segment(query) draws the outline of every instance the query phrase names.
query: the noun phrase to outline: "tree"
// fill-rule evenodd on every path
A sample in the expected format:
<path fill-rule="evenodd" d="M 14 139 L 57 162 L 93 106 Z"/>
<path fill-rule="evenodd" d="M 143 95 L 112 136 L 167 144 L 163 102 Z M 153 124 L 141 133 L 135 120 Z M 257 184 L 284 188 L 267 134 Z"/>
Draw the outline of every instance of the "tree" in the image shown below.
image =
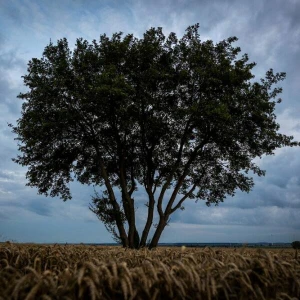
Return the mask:
<path fill-rule="evenodd" d="M 275 99 L 282 90 L 276 84 L 285 78 L 285 73 L 273 73 L 272 68 L 260 82 L 253 82 L 254 76 L 251 72 L 256 63 L 248 63 L 248 54 L 238 57 L 241 49 L 232 45 L 238 38 L 232 37 L 215 44 L 211 40 L 201 42 L 197 24 L 188 28 L 180 40 L 173 32 L 166 38 L 161 28 L 150 28 L 140 40 L 129 34 L 123 38 L 122 33 L 116 33 L 110 38 L 104 35 L 91 43 L 79 38 L 73 51 L 69 49 L 67 39 L 62 39 L 46 46 L 41 59 L 33 58 L 28 65 L 28 74 L 22 77 L 29 91 L 18 96 L 24 100 L 21 117 L 16 126 L 10 125 L 18 140 L 20 155 L 13 161 L 24 166 L 28 166 L 27 177 L 29 186 L 37 187 L 40 194 L 59 196 L 64 200 L 72 199 L 68 183 L 76 179 L 83 184 L 91 184 L 102 189 L 103 194 L 94 196 L 90 208 L 124 247 L 138 248 L 146 245 L 154 217 L 158 219 L 149 247 L 156 247 L 162 233 L 172 214 L 179 209 L 184 209 L 183 205 L 188 199 L 205 200 L 207 205 L 220 203 L 229 195 L 233 196 L 237 188 L 248 193 L 254 184 L 249 172 L 262 176 L 266 173 L 253 162 L 254 158 L 272 154 L 277 147 L 300 145 L 292 137 L 279 133 L 279 126 L 275 121 Z M 141 235 L 137 232 L 134 194 L 137 188 L 145 188 L 147 219 Z M 120 200 L 116 196 L 117 188 L 121 193 Z M 168 189 L 172 196 L 165 197 Z"/>
<path fill-rule="evenodd" d="M 300 249 L 300 241 L 293 241 L 291 244 L 293 248 L 294 250 L 295 248 L 295 259 L 298 259 L 298 249 Z"/>
<path fill-rule="evenodd" d="M 291 245 L 292 245 L 293 249 L 300 249 L 300 241 L 293 241 Z"/>

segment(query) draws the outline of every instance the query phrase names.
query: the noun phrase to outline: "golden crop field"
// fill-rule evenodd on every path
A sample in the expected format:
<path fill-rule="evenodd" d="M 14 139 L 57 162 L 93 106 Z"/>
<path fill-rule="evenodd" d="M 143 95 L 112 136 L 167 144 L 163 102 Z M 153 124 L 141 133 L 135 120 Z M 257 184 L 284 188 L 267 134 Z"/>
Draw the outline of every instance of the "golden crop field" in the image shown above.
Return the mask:
<path fill-rule="evenodd" d="M 28 300 L 33 299 L 142 299 L 293 299 L 300 299 L 300 259 L 295 257 L 294 249 L 262 249 L 242 248 L 238 249 L 226 248 L 167 248 L 161 247 L 151 251 L 146 249 L 138 250 L 130 250 L 119 247 L 112 247 L 77 245 L 32 245 L 5 243 L 0 245 L 0 299 L 24 299 Z"/>

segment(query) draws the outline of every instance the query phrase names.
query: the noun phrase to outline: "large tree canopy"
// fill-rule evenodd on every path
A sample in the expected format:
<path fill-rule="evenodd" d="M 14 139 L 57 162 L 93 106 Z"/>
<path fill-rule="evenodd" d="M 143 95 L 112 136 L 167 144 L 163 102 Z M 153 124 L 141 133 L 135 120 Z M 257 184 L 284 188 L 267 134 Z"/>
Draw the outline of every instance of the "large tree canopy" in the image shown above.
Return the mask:
<path fill-rule="evenodd" d="M 60 197 L 65 200 L 72 198 L 68 183 L 75 178 L 83 184 L 91 184 L 102 188 L 103 193 L 94 196 L 90 208 L 123 246 L 136 248 L 145 246 L 155 215 L 159 219 L 149 247 L 155 247 L 172 213 L 181 208 L 187 199 L 205 200 L 208 205 L 221 203 L 227 195 L 234 195 L 236 189 L 248 192 L 254 184 L 251 174 L 264 175 L 263 171 L 253 162 L 254 158 L 272 154 L 277 147 L 298 145 L 292 137 L 280 133 L 274 112 L 278 94 L 282 91 L 276 84 L 285 78 L 285 73 L 274 74 L 272 69 L 267 72 L 265 78 L 256 83 L 251 72 L 256 63 L 249 63 L 247 54 L 239 55 L 241 49 L 232 45 L 238 38 L 232 37 L 215 44 L 211 40 L 201 41 L 198 31 L 198 24 L 187 28 L 185 35 L 179 40 L 173 32 L 167 38 L 160 28 L 150 28 L 140 40 L 130 34 L 123 37 L 122 33 L 116 33 L 110 38 L 104 35 L 91 43 L 79 38 L 73 51 L 69 49 L 67 40 L 63 39 L 46 46 L 41 59 L 33 58 L 28 65 L 28 73 L 22 78 L 29 91 L 18 96 L 24 100 L 21 117 L 12 131 L 18 136 L 20 154 L 14 161 L 28 168 L 27 177 L 29 186 L 37 187 L 40 194 Z M 145 190 L 145 202 L 147 209 L 147 219 L 141 235 L 137 231 L 134 192 L 142 186 Z M 120 190 L 120 200 L 116 195 L 116 189 Z"/>

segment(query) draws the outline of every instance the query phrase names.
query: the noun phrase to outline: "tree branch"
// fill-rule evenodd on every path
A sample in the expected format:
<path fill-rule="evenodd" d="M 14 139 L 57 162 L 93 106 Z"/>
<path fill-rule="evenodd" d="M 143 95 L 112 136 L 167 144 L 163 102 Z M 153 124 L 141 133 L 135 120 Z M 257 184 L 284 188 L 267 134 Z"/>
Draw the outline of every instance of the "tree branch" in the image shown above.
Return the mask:
<path fill-rule="evenodd" d="M 175 207 L 171 208 L 170 213 L 171 214 L 177 210 L 177 209 L 181 207 L 182 203 L 192 194 L 195 189 L 197 185 L 196 182 L 193 186 L 185 196 L 181 198 Z"/>
<path fill-rule="evenodd" d="M 165 183 L 162 188 L 162 189 L 158 198 L 157 209 L 160 216 L 161 217 L 163 217 L 164 214 L 162 208 L 162 203 L 165 192 L 168 187 L 169 186 L 176 171 L 176 170 L 180 164 L 182 156 L 183 147 L 186 140 L 187 134 L 190 129 L 189 126 L 190 126 L 191 118 L 191 116 L 187 123 L 183 134 L 181 140 L 179 149 L 176 162 L 175 163 Z"/>
<path fill-rule="evenodd" d="M 203 148 L 203 146 L 207 143 L 208 139 L 209 138 L 205 139 L 196 147 L 195 148 L 190 157 L 188 161 L 184 167 L 184 169 L 183 173 L 178 180 L 174 190 L 169 201 L 165 210 L 165 215 L 169 215 L 171 212 L 171 208 L 175 200 L 177 194 L 185 179 L 189 172 L 189 168 L 195 159 L 196 159 L 198 152 L 199 149 Z"/>

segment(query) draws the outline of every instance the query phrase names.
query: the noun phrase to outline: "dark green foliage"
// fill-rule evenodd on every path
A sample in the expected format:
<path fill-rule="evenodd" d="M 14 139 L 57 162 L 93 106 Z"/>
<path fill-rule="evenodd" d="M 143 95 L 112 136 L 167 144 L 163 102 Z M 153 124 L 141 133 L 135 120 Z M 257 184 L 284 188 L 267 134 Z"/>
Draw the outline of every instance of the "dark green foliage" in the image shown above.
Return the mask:
<path fill-rule="evenodd" d="M 91 44 L 82 39 L 78 39 L 74 50 L 70 51 L 66 39 L 59 40 L 56 45 L 50 43 L 45 49 L 41 59 L 33 58 L 28 65 L 28 74 L 23 77 L 29 91 L 18 96 L 23 100 L 22 115 L 15 126 L 11 125 L 19 143 L 20 154 L 14 161 L 28 168 L 27 177 L 29 186 L 37 187 L 41 194 L 60 197 L 65 200 L 70 199 L 69 182 L 75 178 L 83 184 L 91 184 L 105 188 L 105 197 L 95 197 L 90 207 L 124 246 L 135 247 L 145 246 L 155 214 L 160 219 L 149 247 L 155 247 L 163 230 L 168 223 L 170 215 L 182 206 L 186 199 L 204 200 L 208 205 L 221 203 L 227 195 L 234 195 L 236 189 L 249 192 L 253 185 L 253 180 L 248 171 L 261 176 L 265 173 L 253 162 L 254 158 L 272 154 L 277 147 L 299 145 L 292 137 L 278 133 L 279 126 L 274 113 L 276 102 L 281 102 L 276 97 L 282 91 L 276 84 L 285 78 L 285 73 L 273 73 L 272 69 L 266 73 L 266 77 L 258 82 L 253 81 L 254 76 L 251 72 L 256 63 L 249 63 L 247 54 L 238 57 L 241 48 L 232 45 L 238 38 L 232 37 L 215 44 L 211 41 L 200 41 L 198 26 L 189 26 L 184 36 L 179 40 L 173 32 L 166 38 L 159 27 L 148 30 L 140 40 L 129 34 L 123 38 L 120 32 L 109 38 L 103 34 L 98 42 L 94 40 Z M 146 189 L 148 214 L 145 227 L 140 238 L 135 225 L 136 209 L 133 196 L 138 183 Z M 116 199 L 114 188 L 121 190 L 121 199 Z M 165 195 L 166 189 L 173 189 L 168 199 Z"/>

